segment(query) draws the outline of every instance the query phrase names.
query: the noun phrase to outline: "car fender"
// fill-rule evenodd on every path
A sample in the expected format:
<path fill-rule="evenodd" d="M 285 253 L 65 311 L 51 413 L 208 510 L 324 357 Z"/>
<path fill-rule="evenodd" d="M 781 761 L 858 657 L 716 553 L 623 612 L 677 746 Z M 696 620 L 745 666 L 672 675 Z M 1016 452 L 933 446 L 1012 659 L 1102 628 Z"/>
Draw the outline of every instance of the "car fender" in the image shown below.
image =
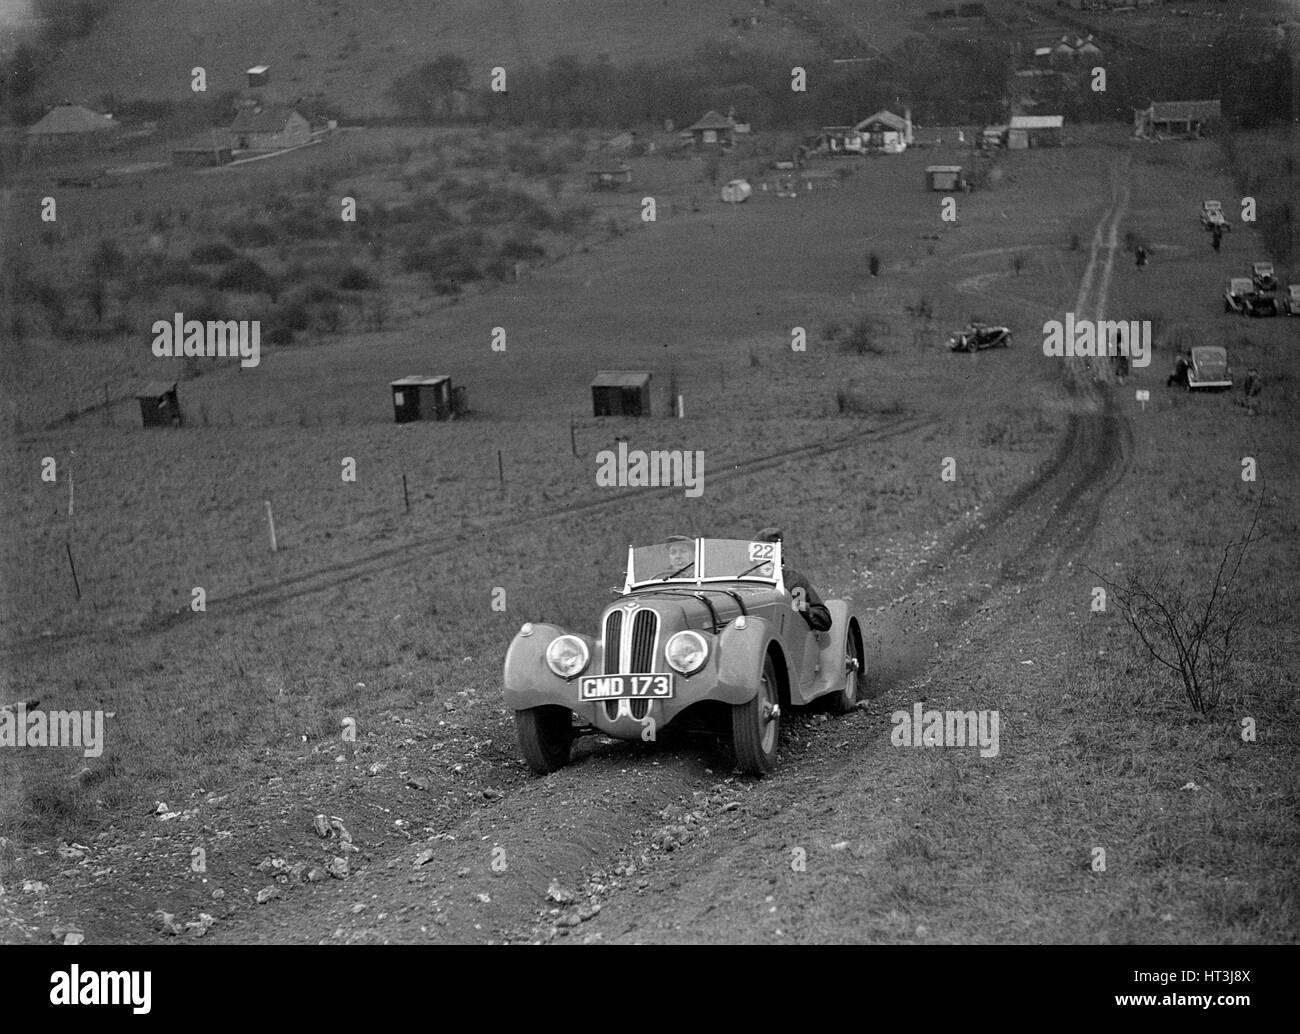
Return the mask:
<path fill-rule="evenodd" d="M 738 628 L 733 621 L 716 637 L 717 659 L 718 698 L 732 704 L 744 704 L 757 695 L 762 676 L 765 657 L 771 645 L 776 644 L 778 676 L 783 677 L 787 686 L 794 686 L 796 681 L 790 668 L 788 656 L 775 632 L 775 627 L 768 619 L 752 616 L 745 617 L 745 628 Z"/>
<path fill-rule="evenodd" d="M 861 632 L 862 620 L 853 612 L 846 600 L 828 600 L 825 604 L 831 615 L 832 621 L 831 627 L 825 634 L 828 638 L 822 645 L 817 676 L 802 692 L 800 703 L 807 703 L 820 696 L 841 691 L 845 670 L 844 661 L 846 654 L 847 636 L 851 621 L 856 621 Z"/>
<path fill-rule="evenodd" d="M 574 632 L 552 624 L 538 622 L 531 624 L 531 633 L 526 635 L 521 628 L 508 647 L 504 668 L 504 694 L 506 706 L 518 710 L 549 704 L 564 706 L 587 718 L 594 706 L 577 702 L 576 681 L 579 675 L 569 680 L 556 675 L 546 662 L 545 653 L 550 643 L 559 635 L 572 635 L 585 642 L 592 659 L 582 674 L 589 674 L 598 658 L 596 643 L 590 636 Z"/>

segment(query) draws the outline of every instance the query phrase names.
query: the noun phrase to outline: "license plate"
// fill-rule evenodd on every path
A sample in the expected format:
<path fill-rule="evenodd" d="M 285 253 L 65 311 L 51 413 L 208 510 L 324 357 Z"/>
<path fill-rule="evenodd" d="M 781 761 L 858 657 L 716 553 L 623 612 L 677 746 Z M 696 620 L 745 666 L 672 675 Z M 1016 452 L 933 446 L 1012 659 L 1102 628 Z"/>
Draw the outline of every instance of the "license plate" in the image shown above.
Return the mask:
<path fill-rule="evenodd" d="M 631 698 L 666 699 L 673 697 L 673 675 L 666 673 L 654 674 L 632 674 L 588 676 L 579 679 L 579 698 L 584 701 Z"/>

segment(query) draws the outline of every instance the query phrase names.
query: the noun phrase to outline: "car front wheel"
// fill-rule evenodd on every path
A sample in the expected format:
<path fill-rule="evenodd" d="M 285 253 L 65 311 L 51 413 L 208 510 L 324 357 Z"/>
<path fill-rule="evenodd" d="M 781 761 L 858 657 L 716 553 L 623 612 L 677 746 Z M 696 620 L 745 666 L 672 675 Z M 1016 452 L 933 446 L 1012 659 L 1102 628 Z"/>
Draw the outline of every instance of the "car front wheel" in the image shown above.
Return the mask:
<path fill-rule="evenodd" d="M 569 762 L 573 736 L 571 711 L 553 704 L 515 711 L 517 740 L 525 761 L 536 774 L 545 775 L 562 767 Z"/>
<path fill-rule="evenodd" d="M 765 658 L 763 672 L 758 693 L 748 703 L 732 706 L 733 745 L 738 766 L 746 774 L 763 775 L 775 768 L 781 716 L 776 668 L 772 657 L 769 653 Z"/>

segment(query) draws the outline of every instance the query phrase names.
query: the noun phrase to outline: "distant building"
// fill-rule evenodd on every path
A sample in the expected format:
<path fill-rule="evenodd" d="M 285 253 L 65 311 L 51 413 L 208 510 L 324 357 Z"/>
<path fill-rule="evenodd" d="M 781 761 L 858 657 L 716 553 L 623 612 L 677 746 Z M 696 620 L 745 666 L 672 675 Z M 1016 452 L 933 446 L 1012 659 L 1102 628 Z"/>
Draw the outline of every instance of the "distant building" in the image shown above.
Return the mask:
<path fill-rule="evenodd" d="M 823 126 L 815 141 L 815 147 L 830 154 L 863 154 L 864 147 L 862 135 L 853 126 L 845 125 Z"/>
<path fill-rule="evenodd" d="M 1142 137 L 1161 136 L 1201 136 L 1208 125 L 1221 119 L 1220 100 L 1153 102 L 1147 109 L 1134 109 L 1134 135 Z"/>
<path fill-rule="evenodd" d="M 1062 35 L 1051 47 L 1051 58 L 1054 63 L 1068 63 L 1078 59 L 1078 52 L 1074 44 L 1068 36 Z"/>
<path fill-rule="evenodd" d="M 1005 146 L 1008 129 L 1008 125 L 989 125 L 982 129 L 979 141 L 979 146 L 990 149 Z"/>
<path fill-rule="evenodd" d="M 98 149 L 108 146 L 119 135 L 120 127 L 111 115 L 97 113 L 83 106 L 70 104 L 55 107 L 26 130 L 26 137 L 29 148 L 36 150 L 61 150 Z"/>
<path fill-rule="evenodd" d="M 1101 58 L 1103 53 L 1101 48 L 1095 40 L 1091 33 L 1085 38 L 1077 41 L 1076 46 L 1076 53 L 1082 58 L 1091 60 Z"/>
<path fill-rule="evenodd" d="M 927 189 L 934 191 L 952 192 L 962 189 L 962 166 L 936 165 L 925 168 Z"/>
<path fill-rule="evenodd" d="M 307 143 L 311 138 L 311 127 L 309 121 L 292 106 L 279 104 L 246 107 L 240 110 L 230 128 L 231 144 L 235 151 L 272 151 Z"/>
<path fill-rule="evenodd" d="M 853 128 L 862 135 L 864 148 L 884 151 L 888 153 L 899 153 L 913 142 L 913 129 L 909 110 L 901 117 L 887 110 L 881 110 L 857 123 Z"/>
<path fill-rule="evenodd" d="M 246 70 L 247 84 L 247 88 L 257 88 L 269 85 L 269 66 L 263 65 L 257 65 Z"/>
<path fill-rule="evenodd" d="M 651 416 L 650 382 L 653 374 L 645 371 L 598 371 L 591 384 L 594 416 Z"/>
<path fill-rule="evenodd" d="M 1018 115 L 1012 117 L 1007 128 L 1006 145 L 1009 149 L 1025 149 L 1061 145 L 1061 134 L 1063 127 L 1063 115 Z"/>
<path fill-rule="evenodd" d="M 690 134 L 696 148 L 711 147 L 730 147 L 734 144 L 735 122 L 711 109 L 698 121 L 682 132 Z"/>
<path fill-rule="evenodd" d="M 412 375 L 390 382 L 393 399 L 395 423 L 403 423 L 424 420 L 445 420 L 460 416 L 467 412 L 467 401 L 464 387 L 453 388 L 450 377 L 446 375 L 427 377 Z"/>
<path fill-rule="evenodd" d="M 146 382 L 137 388 L 135 396 L 140 406 L 143 426 L 183 426 L 183 416 L 179 404 L 177 390 L 177 382 Z"/>

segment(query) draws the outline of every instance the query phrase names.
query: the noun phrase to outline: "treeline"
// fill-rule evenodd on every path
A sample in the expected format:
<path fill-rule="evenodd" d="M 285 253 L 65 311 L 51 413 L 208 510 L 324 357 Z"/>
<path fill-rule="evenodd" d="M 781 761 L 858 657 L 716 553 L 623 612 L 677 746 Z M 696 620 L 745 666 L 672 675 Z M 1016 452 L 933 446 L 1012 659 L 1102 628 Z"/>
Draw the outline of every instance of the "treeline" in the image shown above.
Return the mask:
<path fill-rule="evenodd" d="M 1208 45 L 1170 45 L 1152 49 L 1125 48 L 1096 63 L 1105 70 L 1106 88 L 1102 93 L 1090 89 L 1091 68 L 1080 69 L 1078 87 L 1060 98 L 1060 111 L 1071 121 L 1131 120 L 1133 109 L 1146 107 L 1152 100 L 1180 100 L 1221 99 L 1224 117 L 1237 127 L 1251 129 L 1294 118 L 1294 70 L 1288 46 L 1272 31 L 1227 30 L 1213 38 Z"/>
<path fill-rule="evenodd" d="M 403 117 L 419 121 L 462 121 L 564 128 L 659 123 L 668 118 L 685 126 L 711 108 L 769 127 L 798 128 L 861 118 L 865 108 L 897 105 L 901 98 L 914 109 L 914 118 L 934 123 L 983 121 L 997 116 L 1009 68 L 1007 47 L 997 40 L 941 44 L 914 36 L 894 55 L 859 65 L 836 65 L 822 56 L 780 55 L 734 47 L 706 45 L 689 59 L 667 64 L 635 63 L 626 67 L 564 54 L 543 65 L 510 69 L 504 93 L 482 86 L 472 88 L 467 63 L 457 55 L 443 54 L 395 80 L 387 95 Z M 796 91 L 792 71 L 803 69 L 807 88 Z"/>
<path fill-rule="evenodd" d="M 1007 118 L 1010 76 L 1016 71 L 1011 41 L 996 39 L 939 40 L 912 35 L 890 54 L 867 62 L 837 65 L 822 56 L 777 55 L 736 46 L 706 45 L 688 59 L 668 64 L 637 63 L 624 67 L 570 55 L 556 57 L 545 65 L 510 69 L 505 93 L 472 83 L 468 64 L 456 54 L 444 54 L 396 79 L 387 94 L 403 118 L 424 122 L 482 122 L 562 128 L 660 123 L 667 118 L 685 126 L 712 108 L 769 128 L 798 129 L 849 122 L 879 107 L 910 107 L 917 123 L 934 125 L 996 122 Z M 1238 126 L 1249 128 L 1292 118 L 1293 69 L 1287 46 L 1274 28 L 1225 30 L 1207 45 L 1118 48 L 1098 63 L 1106 72 L 1105 90 L 1093 90 L 1091 67 L 1076 68 L 1072 79 L 1049 80 L 1038 89 L 1041 109 L 1064 114 L 1069 122 L 1126 120 L 1152 100 L 1221 98 L 1225 115 Z M 792 69 L 805 70 L 806 90 L 792 90 Z"/>

